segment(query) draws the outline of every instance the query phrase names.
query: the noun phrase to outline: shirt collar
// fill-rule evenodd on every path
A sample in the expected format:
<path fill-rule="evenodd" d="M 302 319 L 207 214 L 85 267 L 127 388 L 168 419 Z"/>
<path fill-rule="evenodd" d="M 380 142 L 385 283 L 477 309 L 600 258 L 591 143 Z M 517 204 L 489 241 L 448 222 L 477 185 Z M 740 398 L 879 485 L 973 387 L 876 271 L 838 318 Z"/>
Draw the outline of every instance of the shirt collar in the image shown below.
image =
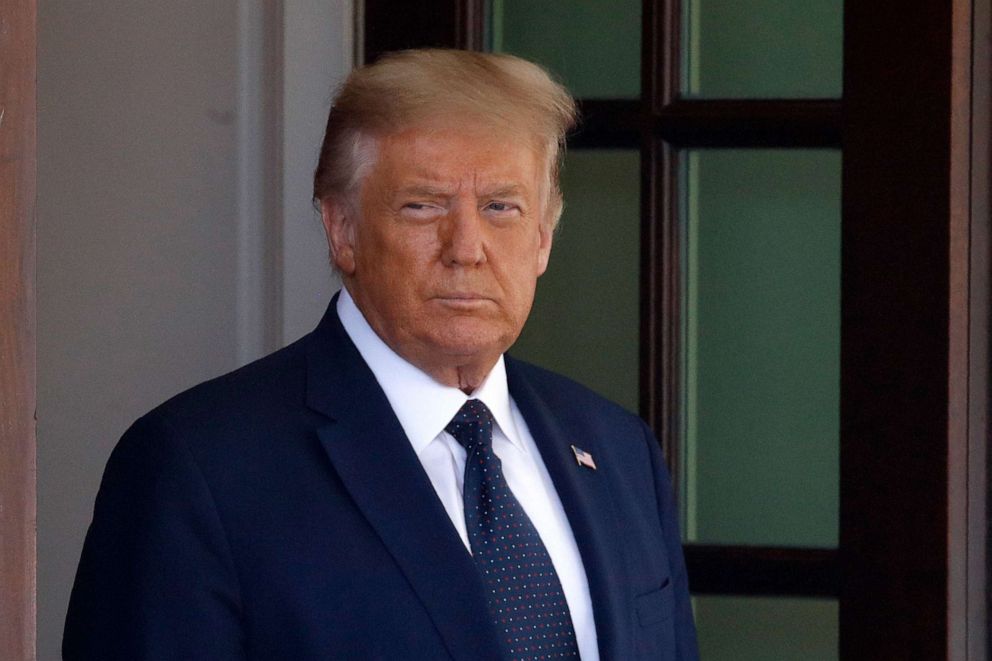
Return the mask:
<path fill-rule="evenodd" d="M 346 289 L 342 288 L 337 303 L 336 310 L 343 327 L 376 378 L 414 449 L 418 454 L 441 433 L 467 399 L 478 399 L 486 404 L 503 434 L 521 451 L 527 452 L 515 424 L 508 390 L 504 359 L 501 355 L 487 377 L 470 397 L 457 388 L 441 384 L 397 354 L 373 330 Z"/>

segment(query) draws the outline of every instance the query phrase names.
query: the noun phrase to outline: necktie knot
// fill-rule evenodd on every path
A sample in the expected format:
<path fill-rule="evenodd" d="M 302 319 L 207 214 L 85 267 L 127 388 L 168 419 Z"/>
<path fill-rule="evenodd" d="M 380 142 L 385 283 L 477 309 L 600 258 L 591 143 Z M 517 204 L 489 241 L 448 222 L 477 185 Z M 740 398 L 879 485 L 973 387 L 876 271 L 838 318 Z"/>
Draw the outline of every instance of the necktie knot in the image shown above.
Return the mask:
<path fill-rule="evenodd" d="M 464 447 L 469 451 L 474 447 L 480 445 L 487 446 L 491 444 L 494 419 L 491 412 L 481 400 L 471 399 L 464 404 L 444 430 L 450 434 Z"/>

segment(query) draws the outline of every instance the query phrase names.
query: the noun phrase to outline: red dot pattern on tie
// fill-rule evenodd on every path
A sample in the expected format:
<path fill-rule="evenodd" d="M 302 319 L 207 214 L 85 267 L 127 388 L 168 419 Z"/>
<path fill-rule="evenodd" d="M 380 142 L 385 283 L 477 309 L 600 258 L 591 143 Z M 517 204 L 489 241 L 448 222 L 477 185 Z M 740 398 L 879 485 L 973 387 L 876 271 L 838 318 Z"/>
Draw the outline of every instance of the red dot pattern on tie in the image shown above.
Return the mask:
<path fill-rule="evenodd" d="M 488 590 L 488 604 L 502 641 L 504 654 L 511 660 L 579 659 L 578 651 L 569 611 L 557 574 L 540 536 L 507 484 L 502 473 L 501 462 L 492 449 L 493 418 L 488 408 L 480 400 L 468 400 L 445 429 L 467 450 L 463 495 L 466 524 L 474 560 L 482 574 Z"/>

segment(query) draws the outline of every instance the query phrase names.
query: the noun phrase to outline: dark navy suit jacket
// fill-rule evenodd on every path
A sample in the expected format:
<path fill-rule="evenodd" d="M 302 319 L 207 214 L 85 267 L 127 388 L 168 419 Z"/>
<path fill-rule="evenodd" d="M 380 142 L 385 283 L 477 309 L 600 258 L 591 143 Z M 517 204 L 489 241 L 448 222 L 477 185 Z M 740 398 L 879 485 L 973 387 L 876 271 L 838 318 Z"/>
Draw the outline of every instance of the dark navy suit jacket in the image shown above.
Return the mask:
<path fill-rule="evenodd" d="M 498 658 L 497 632 L 489 617 L 481 578 L 378 384 L 340 324 L 333 304 L 315 332 L 275 354 L 179 395 L 137 421 L 123 437 L 108 462 L 72 593 L 62 649 L 66 659 L 106 660 L 349 659 L 448 659 L 481 661 Z M 507 357 L 506 368 L 510 392 L 528 424 L 569 518 L 587 574 L 602 659 L 696 659 L 696 644 L 671 487 L 657 442 L 642 421 L 574 382 Z M 595 457 L 596 471 L 578 465 L 569 446 L 575 444 Z"/>

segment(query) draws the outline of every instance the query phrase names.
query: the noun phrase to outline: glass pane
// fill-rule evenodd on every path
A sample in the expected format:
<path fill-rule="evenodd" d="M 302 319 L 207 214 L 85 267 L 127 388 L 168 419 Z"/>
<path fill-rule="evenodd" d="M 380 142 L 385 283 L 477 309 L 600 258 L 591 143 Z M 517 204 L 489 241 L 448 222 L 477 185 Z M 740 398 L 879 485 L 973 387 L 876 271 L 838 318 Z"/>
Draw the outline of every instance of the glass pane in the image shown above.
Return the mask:
<path fill-rule="evenodd" d="M 684 16 L 686 49 L 683 53 L 683 91 L 688 96 L 712 98 L 799 97 L 840 97 L 842 92 L 843 0 L 691 0 L 685 5 Z"/>
<path fill-rule="evenodd" d="M 685 241 L 684 341 L 685 433 L 682 471 L 687 539 L 707 543 L 836 547 L 838 530 L 840 305 L 840 153 L 827 150 L 699 150 L 687 152 L 684 173 Z"/>
<path fill-rule="evenodd" d="M 565 209 L 553 247 L 548 271 L 539 279 L 535 306 L 521 336 L 510 353 L 576 379 L 634 412 L 638 406 L 639 298 L 639 154 L 636 150 L 569 151 L 562 174 Z"/>
<path fill-rule="evenodd" d="M 542 64 L 559 77 L 575 96 L 581 98 L 637 98 L 640 94 L 641 0 L 605 0 L 577 3 L 570 0 L 491 0 L 488 25 L 492 51 L 511 53 Z"/>
<path fill-rule="evenodd" d="M 838 604 L 835 600 L 759 597 L 695 596 L 693 602 L 701 658 L 710 661 L 835 661 L 838 657 Z"/>

